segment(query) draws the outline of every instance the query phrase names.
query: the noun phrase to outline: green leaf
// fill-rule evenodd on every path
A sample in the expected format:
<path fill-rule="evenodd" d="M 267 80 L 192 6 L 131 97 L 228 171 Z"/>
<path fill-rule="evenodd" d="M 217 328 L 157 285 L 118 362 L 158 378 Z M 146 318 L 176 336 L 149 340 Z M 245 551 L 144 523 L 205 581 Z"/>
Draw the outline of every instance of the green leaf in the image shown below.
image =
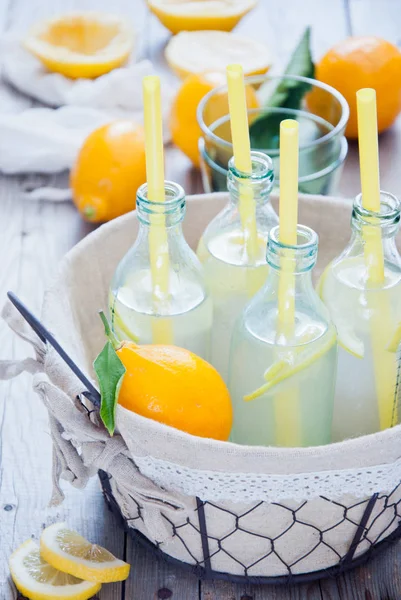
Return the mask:
<path fill-rule="evenodd" d="M 111 437 L 114 433 L 115 427 L 115 415 L 118 396 L 124 374 L 126 370 L 111 342 L 109 340 L 97 357 L 94 362 L 94 368 L 99 382 L 101 397 L 101 403 L 100 416 Z"/>
<path fill-rule="evenodd" d="M 271 82 L 267 82 L 260 90 L 260 95 L 265 98 L 262 105 L 266 108 L 299 109 L 305 94 L 310 88 L 310 84 L 300 81 L 283 79 L 271 91 Z M 280 122 L 284 119 L 293 117 L 292 113 L 272 113 L 268 111 L 255 120 L 250 127 L 251 146 L 254 148 L 265 149 L 278 148 Z M 310 48 L 310 27 L 307 27 L 291 58 L 283 74 L 314 78 L 314 68 Z"/>

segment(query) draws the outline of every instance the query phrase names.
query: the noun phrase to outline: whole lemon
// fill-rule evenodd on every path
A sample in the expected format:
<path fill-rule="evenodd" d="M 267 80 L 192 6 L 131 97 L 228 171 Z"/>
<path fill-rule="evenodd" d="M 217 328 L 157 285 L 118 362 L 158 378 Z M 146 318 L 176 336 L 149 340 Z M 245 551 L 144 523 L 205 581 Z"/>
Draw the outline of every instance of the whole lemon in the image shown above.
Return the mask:
<path fill-rule="evenodd" d="M 326 53 L 316 67 L 316 79 L 333 86 L 344 96 L 350 106 L 350 116 L 345 135 L 350 138 L 356 138 L 358 134 L 357 122 L 356 93 L 359 89 L 368 87 L 376 89 L 377 99 L 378 127 L 379 133 L 390 127 L 401 110 L 401 53 L 393 44 L 380 38 L 372 36 L 364 37 L 351 37 L 339 43 Z M 313 94 L 310 94 L 308 101 L 309 108 L 313 108 Z"/>
<path fill-rule="evenodd" d="M 185 349 L 174 346 L 152 344 L 148 345 L 136 345 L 130 342 L 123 342 L 117 353 L 126 369 L 119 392 L 118 401 L 121 406 L 136 413 L 197 436 L 226 441 L 231 431 L 233 414 L 229 392 L 223 380 L 214 367 L 200 357 Z"/>
<path fill-rule="evenodd" d="M 70 183 L 72 190 L 73 200 L 83 218 L 92 222 L 101 222 L 110 220 L 134 209 L 136 204 L 136 194 L 138 187 L 146 181 L 145 134 L 142 126 L 128 120 L 119 120 L 103 126 L 92 132 L 85 141 L 80 150 L 74 166 L 71 172 Z"/>
<path fill-rule="evenodd" d="M 198 144 L 202 132 L 197 120 L 197 109 L 200 102 L 205 95 L 213 89 L 226 83 L 225 73 L 215 72 L 199 74 L 194 74 L 187 77 L 182 84 L 173 102 L 170 114 L 169 124 L 173 142 L 192 162 L 198 168 L 200 163 Z M 206 105 L 204 117 L 208 126 L 229 113 L 227 90 L 214 95 Z M 245 89 L 248 109 L 259 108 L 259 103 L 254 88 L 249 85 Z"/>

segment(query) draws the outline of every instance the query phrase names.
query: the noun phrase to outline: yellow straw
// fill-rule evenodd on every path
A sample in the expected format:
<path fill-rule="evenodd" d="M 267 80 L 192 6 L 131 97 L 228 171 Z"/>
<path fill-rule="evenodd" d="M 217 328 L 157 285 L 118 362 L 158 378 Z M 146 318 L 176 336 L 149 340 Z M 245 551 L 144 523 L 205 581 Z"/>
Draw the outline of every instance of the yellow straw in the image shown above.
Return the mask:
<path fill-rule="evenodd" d="M 298 147 L 299 128 L 297 120 L 287 119 L 280 122 L 280 204 L 279 208 L 280 224 L 280 242 L 287 245 L 296 245 L 297 241 L 298 199 L 298 156 L 299 152 Z"/>
<path fill-rule="evenodd" d="M 234 162 L 236 169 L 248 175 L 252 175 L 252 164 L 248 120 L 245 85 L 242 66 L 234 64 L 227 67 L 227 74 L 228 94 L 232 140 L 234 157 Z M 246 179 L 240 188 L 239 210 L 248 258 L 252 263 L 256 261 L 258 251 L 257 240 L 257 233 L 255 207 L 253 195 L 253 191 L 250 185 L 246 185 Z"/>
<path fill-rule="evenodd" d="M 145 138 L 147 182 L 148 201 L 156 202 L 165 202 L 164 163 L 160 79 L 156 76 L 148 76 L 143 78 L 143 91 Z M 155 312 L 159 313 L 163 305 L 167 301 L 169 290 L 169 261 L 168 242 L 164 214 L 152 214 L 151 218 L 149 236 L 149 249 L 152 283 L 153 305 Z M 154 317 L 152 321 L 152 343 L 168 344 L 173 342 L 172 325 L 171 320 L 167 318 Z"/>
<path fill-rule="evenodd" d="M 362 204 L 365 209 L 372 212 L 380 213 L 380 188 L 377 118 L 376 95 L 375 89 L 366 88 L 357 92 L 358 137 L 359 141 L 360 173 L 362 197 Z M 380 226 L 364 228 L 365 250 L 365 255 L 370 283 L 379 284 L 384 282 L 384 261 Z"/>
<path fill-rule="evenodd" d="M 279 230 L 280 240 L 282 244 L 293 246 L 297 244 L 298 196 L 298 164 L 299 160 L 298 139 L 298 125 L 297 121 L 289 119 L 281 122 L 280 127 L 280 202 L 279 209 L 280 225 Z M 292 387 L 288 391 L 279 393 L 274 399 L 275 413 L 276 441 L 279 446 L 302 446 L 301 421 L 297 387 Z M 292 256 L 288 254 L 281 262 L 278 296 L 278 333 L 289 339 L 293 334 L 295 322 L 295 279 Z"/>
<path fill-rule="evenodd" d="M 280 240 L 282 244 L 295 246 L 297 242 L 298 198 L 298 142 L 299 132 L 298 121 L 288 119 L 281 122 L 280 127 L 280 199 L 279 210 L 280 226 L 279 230 Z M 282 270 L 279 286 L 279 300 L 278 313 L 280 327 L 285 335 L 291 335 L 295 317 L 294 292 L 294 276 L 291 271 L 292 261 L 283 261 Z M 285 329 L 289 329 L 288 334 Z"/>
<path fill-rule="evenodd" d="M 378 291 L 370 293 L 369 304 L 372 314 L 370 322 L 370 328 L 376 391 L 380 424 L 380 428 L 384 429 L 392 425 L 392 420 L 396 378 L 396 365 L 394 356 L 385 349 L 392 334 L 391 314 L 388 297 L 385 291 L 381 292 L 380 287 L 384 282 L 385 278 L 382 239 L 380 225 L 375 225 L 374 216 L 371 225 L 365 225 L 363 229 L 365 263 L 367 270 L 369 283 L 373 286 L 378 286 Z M 357 91 L 358 129 L 362 201 L 363 209 L 380 214 L 380 188 L 376 94 L 374 89 L 367 88 Z"/>
<path fill-rule="evenodd" d="M 378 138 L 377 120 L 376 93 L 374 89 L 368 88 L 357 91 L 357 101 L 358 133 L 362 198 L 363 205 L 366 210 L 378 213 L 380 212 L 380 192 L 379 169 Z"/>

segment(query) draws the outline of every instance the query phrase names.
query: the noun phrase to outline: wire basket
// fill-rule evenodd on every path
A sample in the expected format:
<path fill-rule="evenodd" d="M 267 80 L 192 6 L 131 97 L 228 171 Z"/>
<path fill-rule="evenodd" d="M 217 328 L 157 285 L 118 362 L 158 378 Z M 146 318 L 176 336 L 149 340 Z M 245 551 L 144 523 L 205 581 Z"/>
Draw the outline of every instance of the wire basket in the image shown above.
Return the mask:
<path fill-rule="evenodd" d="M 55 451 L 54 502 L 61 500 L 60 477 L 66 478 L 74 485 L 83 488 L 90 476 L 99 473 L 104 495 L 110 507 L 120 516 L 127 531 L 158 555 L 195 572 L 199 577 L 256 583 L 288 583 L 303 582 L 342 572 L 360 564 L 401 535 L 401 491 L 400 426 L 365 437 L 317 448 L 256 448 L 198 438 L 139 416 L 119 406 L 117 413 L 118 434 L 110 438 L 98 419 L 99 394 L 92 380 L 92 361 L 104 343 L 104 335 L 96 310 L 107 306 L 108 286 L 115 266 L 130 246 L 135 235 L 136 221 L 133 213 L 104 226 L 86 238 L 66 256 L 53 286 L 46 294 L 42 317 L 47 330 L 12 296 L 13 301 L 39 337 L 32 339 L 10 310 L 5 314 L 13 329 L 36 347 L 36 366 L 29 365 L 29 370 L 35 373 L 34 388 L 41 396 L 48 410 Z M 317 197 L 300 197 L 300 219 L 319 232 L 321 241 L 320 265 L 325 264 L 347 243 L 350 207 L 346 201 Z M 189 198 L 186 237 L 194 246 L 206 225 L 225 203 L 225 194 Z"/>
<path fill-rule="evenodd" d="M 381 541 L 370 541 L 370 530 L 387 508 L 394 512 L 394 521 L 400 521 L 400 499 L 393 503 L 390 498 L 397 493 L 399 485 L 388 495 L 374 494 L 371 498 L 360 503 L 365 509 L 359 524 L 352 522 L 356 526 L 355 535 L 346 553 L 342 556 L 336 552 L 336 548 L 330 548 L 338 557 L 338 562 L 331 567 L 305 573 L 293 573 L 294 564 L 283 564 L 288 572 L 284 576 L 254 576 L 247 574 L 254 564 L 247 565 L 242 562 L 240 556 L 235 559 L 243 570 L 243 576 L 213 570 L 211 564 L 213 555 L 210 551 L 209 539 L 216 541 L 216 538 L 209 538 L 205 516 L 205 505 L 210 504 L 197 499 L 197 507 L 193 522 L 188 518 L 183 524 L 173 528 L 173 535 L 179 539 L 188 553 L 189 562 L 180 561 L 163 552 L 159 544 L 154 544 L 135 528 L 135 522 L 142 518 L 139 504 L 137 515 L 131 519 L 124 518 L 112 492 L 109 475 L 102 471 L 98 471 L 105 499 L 110 509 L 118 516 L 123 527 L 135 541 L 152 552 L 155 556 L 181 568 L 188 570 L 201 579 L 216 579 L 230 581 L 234 583 L 265 584 L 284 584 L 289 585 L 314 581 L 346 572 L 369 561 L 378 553 L 401 538 L 401 523 L 390 535 L 382 537 L 385 531 L 375 537 Z M 199 561 L 190 551 L 180 533 L 184 527 L 192 527 L 198 532 L 202 542 L 203 559 Z M 348 518 L 347 513 L 356 506 L 348 507 L 338 504 L 342 517 L 332 528 L 324 530 L 316 529 L 319 538 L 317 544 L 325 544 L 324 534 L 340 526 Z M 270 550 L 259 560 L 263 560 L 275 552 L 278 559 L 283 560 L 275 551 L 274 542 L 287 533 L 284 531 L 273 539 L 252 533 L 265 540 L 270 544 Z M 303 504 L 296 510 L 279 505 L 291 512 L 294 525 L 298 522 L 307 527 L 311 526 L 297 519 L 297 512 L 305 505 Z M 368 525 L 376 502 L 382 503 L 382 509 Z M 241 530 L 240 520 L 242 516 L 231 513 L 236 523 L 235 530 Z M 358 549 L 367 540 L 368 549 L 359 554 Z M 219 550 L 224 551 L 222 544 L 225 538 L 217 540 Z M 317 546 L 299 558 L 298 562 L 312 553 Z M 255 505 L 249 512 L 254 511 L 259 505 Z M 330 499 L 321 498 L 329 503 Z"/>

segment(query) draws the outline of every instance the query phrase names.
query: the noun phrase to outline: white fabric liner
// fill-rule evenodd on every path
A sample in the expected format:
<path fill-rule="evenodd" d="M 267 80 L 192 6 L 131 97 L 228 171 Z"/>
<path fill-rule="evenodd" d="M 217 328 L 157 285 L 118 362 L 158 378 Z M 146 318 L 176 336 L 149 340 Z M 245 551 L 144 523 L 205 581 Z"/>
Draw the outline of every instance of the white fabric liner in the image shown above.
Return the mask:
<path fill-rule="evenodd" d="M 149 456 L 134 457 L 135 462 L 143 474 L 159 485 L 168 489 L 174 488 L 184 494 L 197 496 L 208 501 L 255 502 L 263 501 L 274 502 L 289 499 L 300 501 L 321 496 L 336 498 L 349 494 L 358 497 L 364 497 L 368 494 L 373 494 L 379 489 L 391 492 L 401 480 L 401 459 L 393 463 L 374 466 L 330 471 L 281 475 L 267 475 L 256 473 L 236 473 L 234 479 L 232 473 L 223 473 L 185 467 Z"/>
<path fill-rule="evenodd" d="M 48 107 L 35 107 L 16 112 L 16 103 L 0 114 L 0 171 L 9 174 L 33 172 L 38 173 L 57 173 L 71 168 L 84 141 L 90 133 L 99 127 L 117 119 L 129 119 L 139 124 L 143 123 L 142 78 L 155 73 L 154 65 L 148 60 L 134 62 L 134 54 L 127 64 L 95 79 L 79 79 L 73 80 L 58 73 L 49 72 L 36 57 L 23 47 L 21 37 L 14 33 L 3 35 L 0 41 L 0 65 L 4 79 L 20 92 L 45 104 Z M 171 140 L 168 121 L 175 89 L 168 79 L 163 79 L 162 97 L 165 144 Z M 47 187 L 35 189 L 33 193 L 24 194 L 25 198 L 53 201 L 71 199 L 71 194 L 65 189 Z"/>

